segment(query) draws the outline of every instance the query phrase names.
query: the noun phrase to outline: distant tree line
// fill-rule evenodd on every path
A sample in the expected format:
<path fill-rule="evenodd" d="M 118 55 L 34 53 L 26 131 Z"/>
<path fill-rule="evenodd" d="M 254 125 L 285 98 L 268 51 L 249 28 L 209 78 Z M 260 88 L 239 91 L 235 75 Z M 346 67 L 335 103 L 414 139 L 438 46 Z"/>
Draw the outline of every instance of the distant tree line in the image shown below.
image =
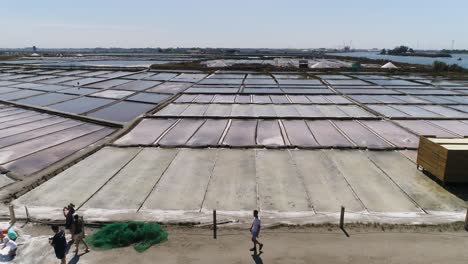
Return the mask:
<path fill-rule="evenodd" d="M 468 50 L 467 49 L 459 50 L 450 50 L 444 49 L 440 52 L 446 54 L 468 54 Z"/>
<path fill-rule="evenodd" d="M 464 72 L 465 70 L 464 68 L 456 64 L 448 65 L 447 63 L 440 61 L 434 61 L 432 67 L 433 71 L 438 72 L 448 71 L 453 72 Z"/>
<path fill-rule="evenodd" d="M 435 53 L 420 52 L 418 53 L 416 52 L 411 48 L 407 46 L 402 45 L 397 47 L 393 49 L 389 49 L 389 50 L 384 49 L 383 48 L 379 55 L 384 55 L 405 56 L 426 57 L 451 57 L 451 55 L 447 53 L 441 53 L 443 52 Z"/>
<path fill-rule="evenodd" d="M 409 53 L 410 54 L 415 53 L 413 49 L 409 47 L 401 45 L 402 46 L 396 47 L 393 49 L 388 49 L 390 50 L 383 49 L 380 54 L 383 55 L 405 55 Z"/>

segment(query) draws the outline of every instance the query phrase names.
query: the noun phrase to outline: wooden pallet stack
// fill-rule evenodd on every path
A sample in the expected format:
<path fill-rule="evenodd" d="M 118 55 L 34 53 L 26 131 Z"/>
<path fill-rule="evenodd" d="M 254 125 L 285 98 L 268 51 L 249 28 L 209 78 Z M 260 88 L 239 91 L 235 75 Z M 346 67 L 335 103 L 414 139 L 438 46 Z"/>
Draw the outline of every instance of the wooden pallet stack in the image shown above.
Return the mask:
<path fill-rule="evenodd" d="M 448 183 L 468 183 L 468 138 L 427 138 L 421 135 L 419 146 L 417 160 L 417 165 L 442 181 Z"/>

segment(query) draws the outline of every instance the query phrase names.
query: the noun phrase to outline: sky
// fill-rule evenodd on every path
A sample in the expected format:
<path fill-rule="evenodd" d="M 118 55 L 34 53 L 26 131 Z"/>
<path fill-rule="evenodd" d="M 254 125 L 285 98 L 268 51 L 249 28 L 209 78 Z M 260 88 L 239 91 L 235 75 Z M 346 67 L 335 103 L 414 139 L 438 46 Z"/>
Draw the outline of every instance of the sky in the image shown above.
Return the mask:
<path fill-rule="evenodd" d="M 468 0 L 462 0 L 307 0 L 217 0 L 165 0 L 78 0 L 0 0 L 0 48 L 18 48 L 36 46 L 40 48 L 83 48 L 106 47 L 141 48 L 152 47 L 273 48 L 342 48 L 345 44 L 357 48 L 392 48 L 398 45 L 405 45 L 421 49 L 451 49 L 453 40 L 456 49 L 468 49 Z"/>

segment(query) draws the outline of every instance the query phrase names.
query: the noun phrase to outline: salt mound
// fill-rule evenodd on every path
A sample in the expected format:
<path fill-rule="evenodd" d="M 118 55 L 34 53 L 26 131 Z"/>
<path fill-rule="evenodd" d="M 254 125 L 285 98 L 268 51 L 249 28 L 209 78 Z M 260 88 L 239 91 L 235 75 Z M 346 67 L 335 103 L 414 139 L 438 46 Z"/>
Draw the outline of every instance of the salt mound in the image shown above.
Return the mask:
<path fill-rule="evenodd" d="M 380 68 L 393 69 L 397 69 L 398 67 L 393 64 L 394 63 L 389 62 L 387 63 Z"/>
<path fill-rule="evenodd" d="M 337 68 L 348 67 L 350 66 L 342 62 L 333 61 L 329 60 L 324 60 L 326 61 L 320 61 L 312 65 L 310 68 Z"/>

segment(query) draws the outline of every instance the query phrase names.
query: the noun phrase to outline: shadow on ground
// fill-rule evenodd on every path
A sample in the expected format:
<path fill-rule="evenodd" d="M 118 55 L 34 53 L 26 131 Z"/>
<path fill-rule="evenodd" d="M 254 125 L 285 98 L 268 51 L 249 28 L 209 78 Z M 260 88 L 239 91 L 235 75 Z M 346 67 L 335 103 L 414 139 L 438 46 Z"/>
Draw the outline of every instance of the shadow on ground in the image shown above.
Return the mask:
<path fill-rule="evenodd" d="M 263 264 L 263 261 L 261 257 L 259 256 L 264 252 L 259 251 L 261 252 L 257 254 L 258 253 L 254 253 L 252 256 L 252 260 L 253 259 L 255 264 Z"/>
<path fill-rule="evenodd" d="M 80 254 L 74 255 L 74 257 L 67 263 L 70 264 L 77 264 L 79 261 L 81 256 L 82 256 L 88 253 L 89 252 L 85 252 Z"/>
<path fill-rule="evenodd" d="M 459 198 L 466 202 L 468 202 L 468 183 L 445 183 L 438 179 L 438 178 L 426 171 L 423 171 L 424 174 L 436 182 L 440 185 L 445 189 Z"/>
<path fill-rule="evenodd" d="M 445 184 L 444 188 L 450 192 L 466 202 L 468 202 L 468 184 Z"/>

